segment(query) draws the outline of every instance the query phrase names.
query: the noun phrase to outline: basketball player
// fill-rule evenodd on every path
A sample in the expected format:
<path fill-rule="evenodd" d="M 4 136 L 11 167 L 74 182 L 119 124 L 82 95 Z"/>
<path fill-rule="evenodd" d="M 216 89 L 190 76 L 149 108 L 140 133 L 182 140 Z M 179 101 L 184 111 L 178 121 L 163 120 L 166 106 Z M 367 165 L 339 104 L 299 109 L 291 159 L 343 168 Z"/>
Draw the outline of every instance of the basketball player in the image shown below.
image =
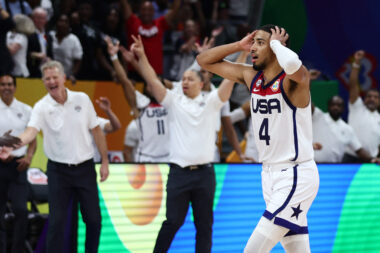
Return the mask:
<path fill-rule="evenodd" d="M 264 199 L 266 203 L 266 210 L 252 234 L 245 248 L 245 252 L 268 252 L 280 241 L 286 252 L 301 253 L 310 252 L 307 222 L 306 214 L 317 193 L 319 185 L 319 177 L 316 165 L 313 159 L 311 107 L 308 70 L 302 64 L 297 54 L 285 46 L 289 36 L 284 29 L 271 25 L 265 25 L 239 41 L 210 49 L 197 56 L 197 60 L 202 67 L 225 78 L 241 83 L 245 83 L 251 92 L 251 104 L 252 124 L 256 145 L 259 151 L 259 160 L 262 164 L 262 184 Z M 250 51 L 252 56 L 252 66 L 233 63 L 223 60 L 226 56 L 242 50 Z"/>
<path fill-rule="evenodd" d="M 134 157 L 134 161 L 139 163 L 152 162 L 159 163 L 168 162 L 169 151 L 168 150 L 168 121 L 168 111 L 152 97 L 149 96 L 149 90 L 144 91 L 145 95 L 135 90 L 134 86 L 128 78 L 118 58 L 117 54 L 119 50 L 119 43 L 113 44 L 110 38 L 106 37 L 105 40 L 107 43 L 108 51 L 110 55 L 118 78 L 121 82 L 126 99 L 132 109 L 133 117 L 134 115 L 139 131 L 139 139 Z M 123 56 L 127 57 L 125 50 L 122 50 Z"/>

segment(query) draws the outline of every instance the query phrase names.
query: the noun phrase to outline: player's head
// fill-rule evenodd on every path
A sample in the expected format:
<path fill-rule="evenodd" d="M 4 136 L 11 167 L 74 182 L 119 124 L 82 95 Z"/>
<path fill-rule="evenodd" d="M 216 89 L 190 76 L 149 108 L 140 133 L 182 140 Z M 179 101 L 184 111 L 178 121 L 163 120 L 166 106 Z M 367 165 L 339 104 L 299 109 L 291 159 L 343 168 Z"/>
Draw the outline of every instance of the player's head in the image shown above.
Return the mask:
<path fill-rule="evenodd" d="M 380 105 L 380 94 L 379 90 L 374 89 L 372 88 L 366 92 L 366 94 L 364 98 L 364 103 L 366 106 L 371 112 L 374 111 L 378 109 Z"/>
<path fill-rule="evenodd" d="M 328 111 L 330 115 L 334 120 L 338 120 L 341 116 L 344 110 L 344 100 L 339 96 L 338 95 L 331 97 L 328 101 Z"/>
<path fill-rule="evenodd" d="M 140 8 L 139 16 L 143 24 L 149 24 L 153 22 L 154 16 L 154 7 L 151 1 L 148 1 L 146 0 L 141 3 Z"/>
<path fill-rule="evenodd" d="M 46 89 L 53 98 L 57 97 L 65 91 L 65 85 L 66 77 L 64 71 L 64 69 L 61 63 L 57 61 L 50 61 L 48 62 L 47 62 L 41 66 L 42 78 L 44 84 Z"/>
<path fill-rule="evenodd" d="M 193 70 L 188 70 L 184 72 L 182 80 L 182 85 L 183 93 L 187 96 L 191 98 L 195 98 L 196 97 L 200 94 L 204 84 L 204 80 L 202 75 L 199 71 Z"/>
<path fill-rule="evenodd" d="M 271 35 L 272 33 L 271 29 L 275 29 L 275 25 L 268 24 L 260 27 L 256 31 L 252 44 L 251 48 L 251 52 L 253 67 L 256 71 L 264 70 L 269 64 L 276 60 L 276 56 L 271 49 L 269 44 Z M 286 45 L 287 47 L 289 39 L 288 39 Z"/>
<path fill-rule="evenodd" d="M 4 102 L 8 104 L 12 102 L 16 88 L 16 79 L 12 75 L 6 74 L 0 76 L 0 96 L 3 101 Z"/>

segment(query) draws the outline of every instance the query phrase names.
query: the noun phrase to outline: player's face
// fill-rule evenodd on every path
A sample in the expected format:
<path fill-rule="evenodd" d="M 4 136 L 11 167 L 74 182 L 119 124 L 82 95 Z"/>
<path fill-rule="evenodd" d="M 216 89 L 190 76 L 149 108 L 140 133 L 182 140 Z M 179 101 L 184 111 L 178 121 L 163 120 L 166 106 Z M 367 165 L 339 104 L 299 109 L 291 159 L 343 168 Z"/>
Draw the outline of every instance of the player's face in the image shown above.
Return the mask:
<path fill-rule="evenodd" d="M 65 79 L 65 74 L 61 72 L 58 68 L 54 67 L 50 68 L 48 68 L 43 71 L 43 81 L 46 88 L 49 94 L 54 98 L 60 97 L 65 91 L 65 87 L 64 85 L 66 78 Z"/>
<path fill-rule="evenodd" d="M 364 103 L 370 111 L 372 111 L 377 110 L 377 109 L 380 105 L 380 95 L 378 91 L 375 91 L 372 90 L 368 91 L 364 99 Z"/>
<path fill-rule="evenodd" d="M 256 33 L 252 42 L 251 48 L 251 52 L 253 68 L 257 71 L 264 70 L 268 64 L 270 60 L 270 58 L 273 54 L 272 49 L 271 51 L 269 43 L 271 34 L 262 30 L 258 30 Z"/>
<path fill-rule="evenodd" d="M 192 98 L 194 98 L 199 95 L 203 86 L 203 83 L 200 78 L 194 71 L 188 70 L 183 74 L 182 82 L 182 86 L 184 94 L 189 97 Z"/>
<path fill-rule="evenodd" d="M 12 101 L 16 88 L 12 77 L 10 76 L 5 75 L 5 76 L 0 77 L 0 95 L 2 100 L 5 101 Z"/>
<path fill-rule="evenodd" d="M 344 108 L 344 101 L 339 97 L 334 97 L 330 103 L 329 103 L 328 107 L 328 111 L 330 115 L 334 120 L 338 120 L 341 116 L 343 112 Z"/>

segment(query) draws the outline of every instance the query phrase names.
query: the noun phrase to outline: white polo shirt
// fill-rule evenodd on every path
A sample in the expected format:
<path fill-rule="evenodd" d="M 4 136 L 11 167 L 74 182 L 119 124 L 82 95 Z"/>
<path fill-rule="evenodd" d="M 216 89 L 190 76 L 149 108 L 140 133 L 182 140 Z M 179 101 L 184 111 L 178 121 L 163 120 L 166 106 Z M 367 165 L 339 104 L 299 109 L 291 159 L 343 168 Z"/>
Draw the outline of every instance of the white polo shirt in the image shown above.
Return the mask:
<path fill-rule="evenodd" d="M 353 129 L 345 122 L 341 119 L 336 121 L 332 119 L 329 113 L 324 113 L 318 108 L 316 106 L 312 117 L 313 127 L 313 143 L 317 142 L 322 144 L 322 149 L 313 151 L 315 152 L 314 158 L 316 162 L 337 163 L 343 162 L 342 161 L 345 151 L 349 150 L 353 153 L 361 148 L 361 145 Z"/>
<path fill-rule="evenodd" d="M 30 118 L 32 109 L 29 105 L 23 103 L 14 98 L 12 102 L 8 107 L 0 98 L 0 135 L 3 135 L 6 131 L 12 130 L 11 135 L 17 136 L 24 132 L 25 128 L 26 128 Z M 20 147 L 22 148 L 14 150 L 11 154 L 16 157 L 24 156 L 26 154 L 27 146 Z"/>
<path fill-rule="evenodd" d="M 170 130 L 169 137 L 169 144 L 170 150 L 169 161 L 184 167 L 191 165 L 210 163 L 213 159 L 215 147 L 215 131 L 217 127 L 217 119 L 220 114 L 220 110 L 224 103 L 219 98 L 217 89 L 213 91 L 207 96 L 199 94 L 196 98 L 192 99 L 184 95 L 168 90 L 161 104 L 169 110 L 169 126 Z"/>
<path fill-rule="evenodd" d="M 129 147 L 133 147 L 133 158 L 135 162 L 136 160 L 136 150 L 138 146 L 140 138 L 140 133 L 136 120 L 132 120 L 128 125 L 125 132 L 124 143 L 124 145 Z"/>
<path fill-rule="evenodd" d="M 360 97 L 353 103 L 353 104 L 349 103 L 349 110 L 348 121 L 349 125 L 353 128 L 358 138 L 364 149 L 368 151 L 372 157 L 376 157 L 379 151 L 380 139 L 380 114 L 376 111 L 372 112 L 369 110 L 367 108 Z M 351 155 L 357 155 L 350 152 Z"/>
<path fill-rule="evenodd" d="M 48 94 L 36 103 L 32 111 L 32 116 L 27 126 L 36 128 L 38 131 L 43 130 L 43 139 L 45 155 L 51 160 L 56 162 L 72 164 L 77 164 L 93 158 L 94 154 L 94 149 L 92 143 L 92 136 L 89 130 L 94 128 L 99 125 L 98 119 L 92 103 L 89 97 L 84 92 L 76 92 L 66 89 L 67 93 L 67 100 L 63 105 L 58 103 Z"/>
<path fill-rule="evenodd" d="M 230 111 L 230 104 L 228 100 L 223 104 L 223 105 L 219 113 L 216 117 L 217 122 L 216 126 L 215 143 L 215 149 L 213 162 L 220 162 L 220 157 L 218 144 L 219 140 L 218 139 L 218 134 L 221 129 L 221 117 L 226 117 L 230 116 L 231 112 Z M 173 86 L 173 91 L 179 94 L 183 95 L 182 82 L 183 81 L 179 81 L 175 82 L 172 82 Z M 211 92 L 217 89 L 214 84 L 211 83 L 210 88 L 211 86 L 211 91 L 201 91 L 204 96 L 207 96 Z"/>

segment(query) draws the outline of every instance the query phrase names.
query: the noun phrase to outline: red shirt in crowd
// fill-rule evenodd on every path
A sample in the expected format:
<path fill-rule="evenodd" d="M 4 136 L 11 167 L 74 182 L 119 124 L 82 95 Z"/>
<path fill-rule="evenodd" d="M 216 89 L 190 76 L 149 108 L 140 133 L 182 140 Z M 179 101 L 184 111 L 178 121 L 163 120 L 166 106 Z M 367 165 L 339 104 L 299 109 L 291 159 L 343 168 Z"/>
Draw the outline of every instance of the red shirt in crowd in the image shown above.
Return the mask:
<path fill-rule="evenodd" d="M 162 75 L 163 71 L 163 37 L 164 33 L 169 27 L 164 15 L 156 19 L 150 24 L 142 24 L 141 20 L 134 14 L 131 14 L 129 18 L 126 21 L 126 26 L 128 37 L 128 45 L 130 46 L 133 42 L 131 35 L 137 36 L 138 34 L 141 36 L 145 51 L 148 59 L 153 68 L 158 75 Z"/>

